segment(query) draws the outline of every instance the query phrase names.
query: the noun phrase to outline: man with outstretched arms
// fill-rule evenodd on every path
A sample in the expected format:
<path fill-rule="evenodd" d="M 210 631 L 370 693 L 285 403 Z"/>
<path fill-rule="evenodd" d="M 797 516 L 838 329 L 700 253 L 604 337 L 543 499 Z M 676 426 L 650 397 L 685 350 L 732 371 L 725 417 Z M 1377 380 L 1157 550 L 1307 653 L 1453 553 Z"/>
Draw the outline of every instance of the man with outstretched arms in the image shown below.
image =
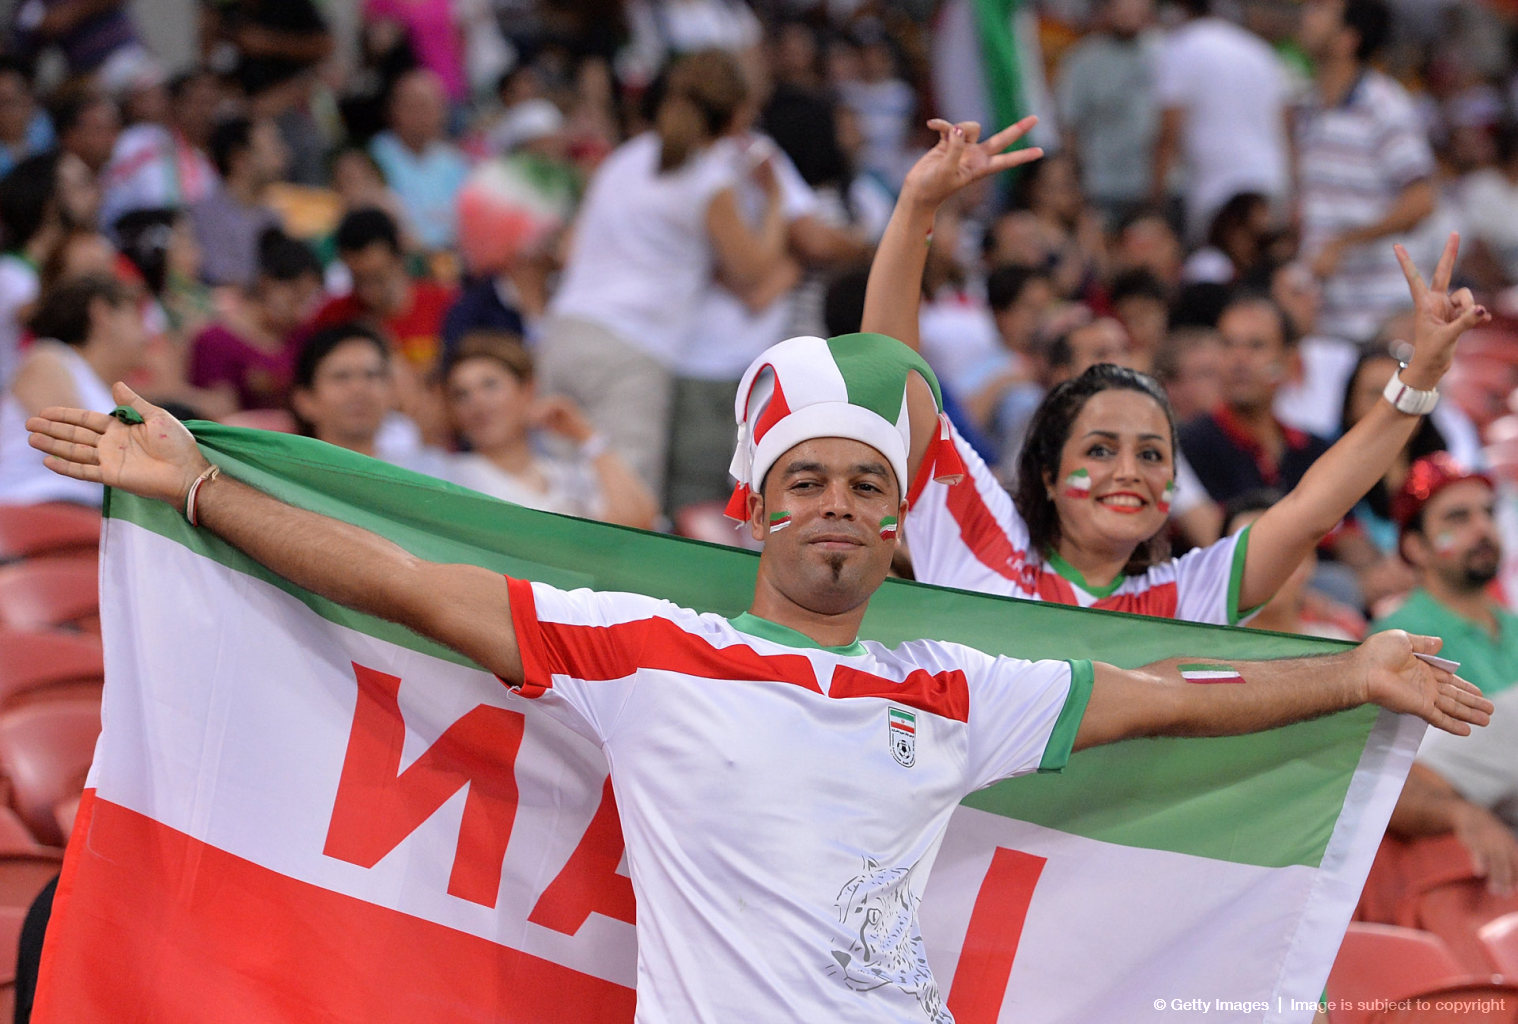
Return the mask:
<path fill-rule="evenodd" d="M 28 424 L 51 469 L 165 501 L 299 586 L 413 629 L 461 652 L 601 746 L 610 765 L 638 907 L 637 1019 L 645 1024 L 736 1021 L 947 1022 L 952 1020 L 926 961 L 916 910 L 949 814 L 966 794 L 1003 777 L 1063 767 L 1072 751 L 1133 736 L 1238 734 L 1372 702 L 1462 734 L 1487 721 L 1490 705 L 1475 688 L 1414 656 L 1438 650 L 1440 640 L 1393 631 L 1326 658 L 1233 663 L 1244 685 L 1192 685 L 1172 659 L 1132 671 L 1083 661 L 1022 661 L 923 638 L 891 648 L 857 638 L 861 619 L 891 564 L 913 462 L 935 476 L 952 470 L 936 441 L 937 384 L 922 359 L 891 338 L 856 335 L 831 340 L 795 338 L 765 351 L 742 379 L 735 406 L 740 438 L 734 464 L 749 531 L 764 543 L 750 610 L 730 620 L 639 595 L 560 590 L 472 566 L 433 564 L 356 527 L 282 503 L 215 470 L 180 423 L 118 383 L 116 397 L 144 417 L 136 426 L 110 415 L 54 407 Z"/>

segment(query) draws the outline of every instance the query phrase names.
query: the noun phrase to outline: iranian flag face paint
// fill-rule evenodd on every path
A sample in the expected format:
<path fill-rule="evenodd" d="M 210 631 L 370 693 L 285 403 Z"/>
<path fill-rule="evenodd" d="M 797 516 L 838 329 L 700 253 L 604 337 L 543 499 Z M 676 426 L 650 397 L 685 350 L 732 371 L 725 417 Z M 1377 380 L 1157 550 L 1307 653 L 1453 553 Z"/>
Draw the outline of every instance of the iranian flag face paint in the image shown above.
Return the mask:
<path fill-rule="evenodd" d="M 1167 482 L 1158 505 L 1159 511 L 1163 514 L 1168 515 L 1172 506 L 1174 497 L 1176 491 L 1175 482 L 1172 480 Z"/>
<path fill-rule="evenodd" d="M 769 514 L 769 532 L 776 532 L 789 526 L 792 521 L 790 512 L 782 510 Z"/>
<path fill-rule="evenodd" d="M 1230 665 L 1218 663 L 1187 663 L 1178 665 L 1178 670 L 1185 681 L 1192 683 L 1212 684 L 1221 683 L 1234 683 L 1241 684 L 1245 681 L 1235 668 Z"/>
<path fill-rule="evenodd" d="M 894 516 L 886 516 L 881 519 L 879 529 L 880 537 L 884 540 L 893 540 L 897 537 L 898 529 L 898 519 Z"/>
<path fill-rule="evenodd" d="M 1433 546 L 1436 554 L 1445 558 L 1454 552 L 1456 546 L 1454 534 L 1447 532 L 1441 532 L 1434 537 Z"/>
<path fill-rule="evenodd" d="M 1091 479 L 1088 471 L 1083 468 L 1069 474 L 1064 483 L 1064 495 L 1069 498 L 1082 499 L 1089 498 L 1091 491 Z"/>

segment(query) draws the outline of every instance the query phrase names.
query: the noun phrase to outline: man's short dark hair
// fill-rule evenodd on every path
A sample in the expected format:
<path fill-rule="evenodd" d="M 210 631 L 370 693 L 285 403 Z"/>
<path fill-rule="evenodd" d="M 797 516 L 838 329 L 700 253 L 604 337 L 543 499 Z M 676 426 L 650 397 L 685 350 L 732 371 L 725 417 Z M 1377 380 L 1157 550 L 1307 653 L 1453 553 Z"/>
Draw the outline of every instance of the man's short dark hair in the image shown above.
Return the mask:
<path fill-rule="evenodd" d="M 994 313 L 1004 312 L 1020 299 L 1027 287 L 1036 280 L 1048 280 L 1048 274 L 1041 269 L 1019 264 L 1003 264 L 993 269 L 986 279 L 987 302 Z"/>
<path fill-rule="evenodd" d="M 321 276 L 321 265 L 308 245 L 301 241 L 290 237 L 277 227 L 270 227 L 260 236 L 258 244 L 258 276 L 281 282 L 294 281 L 305 275 Z"/>
<path fill-rule="evenodd" d="M 237 155 L 250 149 L 252 144 L 252 121 L 244 116 L 235 116 L 218 121 L 213 127 L 208 140 L 207 147 L 213 164 L 223 179 L 229 177 L 233 160 Z"/>
<path fill-rule="evenodd" d="M 1150 298 L 1168 306 L 1170 296 L 1164 284 L 1153 272 L 1143 268 L 1135 268 L 1123 272 L 1113 280 L 1108 301 L 1114 306 L 1128 298 Z"/>
<path fill-rule="evenodd" d="M 1267 308 L 1275 317 L 1278 323 L 1284 348 L 1294 348 L 1300 339 L 1296 326 L 1284 308 L 1266 293 L 1250 290 L 1242 290 L 1233 292 L 1220 311 L 1219 318 L 1228 311 L 1237 307 L 1256 306 Z"/>
<path fill-rule="evenodd" d="M 79 122 L 87 111 L 99 105 L 109 105 L 115 107 L 114 101 L 104 93 L 92 88 L 77 87 L 61 90 L 55 97 L 50 109 L 56 135 L 61 138 L 69 133 Z"/>
<path fill-rule="evenodd" d="M 1358 62 L 1365 63 L 1374 57 L 1386 43 L 1390 35 L 1392 15 L 1386 0 L 1345 0 L 1342 17 L 1344 26 L 1356 32 L 1358 38 L 1355 57 Z"/>
<path fill-rule="evenodd" d="M 296 361 L 293 382 L 295 389 L 309 390 L 322 363 L 338 347 L 351 340 L 368 341 L 388 362 L 389 356 L 389 347 L 386 342 L 377 332 L 355 320 L 319 330 L 309 337 L 303 345 Z"/>
<path fill-rule="evenodd" d="M 389 249 L 398 254 L 401 250 L 398 228 L 393 218 L 383 210 L 373 207 L 356 209 L 345 215 L 337 227 L 336 243 L 339 253 L 357 253 L 377 242 L 384 243 Z"/>

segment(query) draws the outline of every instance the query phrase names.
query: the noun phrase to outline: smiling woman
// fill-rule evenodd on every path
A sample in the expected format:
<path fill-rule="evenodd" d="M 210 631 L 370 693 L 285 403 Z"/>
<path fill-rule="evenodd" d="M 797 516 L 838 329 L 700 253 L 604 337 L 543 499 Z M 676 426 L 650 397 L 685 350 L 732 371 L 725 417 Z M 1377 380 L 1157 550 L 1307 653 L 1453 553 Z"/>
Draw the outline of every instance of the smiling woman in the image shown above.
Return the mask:
<path fill-rule="evenodd" d="M 1019 464 L 1017 491 L 1009 496 L 974 450 L 953 433 L 954 446 L 969 475 L 963 482 L 929 481 L 914 498 L 905 526 L 917 580 L 998 594 L 1230 625 L 1269 599 L 1316 544 L 1387 470 L 1437 396 L 1433 389 L 1452 362 L 1455 342 L 1466 329 L 1489 318 L 1466 289 L 1449 292 L 1459 241 L 1453 235 L 1427 285 L 1402 249 L 1396 248 L 1415 308 L 1412 358 L 1361 421 L 1313 464 L 1295 489 L 1244 532 L 1170 560 L 1164 532 L 1176 478 L 1174 417 L 1161 387 L 1145 373 L 1101 363 L 1053 389 L 1033 416 Z M 980 142 L 978 124 L 930 122 L 941 138 L 909 173 L 871 269 L 863 326 L 917 347 L 921 275 L 936 210 L 951 195 L 995 170 L 997 156 L 1031 127 L 1031 117 Z"/>

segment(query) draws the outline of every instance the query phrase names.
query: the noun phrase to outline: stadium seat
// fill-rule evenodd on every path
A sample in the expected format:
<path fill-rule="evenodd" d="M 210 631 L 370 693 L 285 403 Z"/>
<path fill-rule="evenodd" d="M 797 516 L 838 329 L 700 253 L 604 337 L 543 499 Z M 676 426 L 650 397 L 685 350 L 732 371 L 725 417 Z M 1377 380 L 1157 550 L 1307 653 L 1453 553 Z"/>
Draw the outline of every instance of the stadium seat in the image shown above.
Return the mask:
<path fill-rule="evenodd" d="M 65 840 L 54 811 L 62 801 L 81 792 L 91 763 L 100 727 L 99 701 L 63 700 L 32 704 L 0 714 L 0 768 L 12 782 L 14 807 L 33 835 L 46 845 L 61 846 Z"/>
<path fill-rule="evenodd" d="M 98 552 L 102 519 L 98 510 L 74 504 L 58 502 L 33 505 L 0 505 L 0 561 L 4 561 L 70 552 Z"/>
<path fill-rule="evenodd" d="M 92 555 L 29 560 L 0 567 L 0 625 L 18 629 L 40 629 L 65 626 L 99 634 L 98 559 Z"/>
<path fill-rule="evenodd" d="M 1392 925 L 1353 923 L 1348 928 L 1327 984 L 1331 1024 L 1502 1024 L 1518 1024 L 1518 987 L 1492 974 L 1468 971 L 1458 962 L 1441 939 L 1428 933 Z M 1419 1007 L 1420 998 L 1430 1005 Z"/>
<path fill-rule="evenodd" d="M 1478 937 L 1486 948 L 1487 954 L 1498 971 L 1507 980 L 1518 981 L 1518 912 L 1509 912 L 1482 925 L 1478 931 Z"/>
<path fill-rule="evenodd" d="M 56 630 L 17 630 L 0 627 L 0 710 L 33 700 L 80 696 L 98 698 L 103 680 L 103 651 L 99 637 Z"/>
<path fill-rule="evenodd" d="M 61 850 L 38 847 L 27 851 L 0 851 L 0 907 L 26 909 L 43 888 L 61 869 L 63 854 Z"/>

